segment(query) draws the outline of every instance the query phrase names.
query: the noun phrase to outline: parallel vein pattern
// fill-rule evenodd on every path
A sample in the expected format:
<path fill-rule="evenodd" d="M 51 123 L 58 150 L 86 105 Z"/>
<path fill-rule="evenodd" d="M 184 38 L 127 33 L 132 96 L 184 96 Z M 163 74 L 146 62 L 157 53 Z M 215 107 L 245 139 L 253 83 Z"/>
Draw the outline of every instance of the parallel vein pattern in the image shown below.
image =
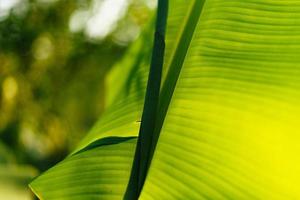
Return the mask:
<path fill-rule="evenodd" d="M 114 66 L 107 79 L 107 95 L 106 102 L 107 106 L 104 112 L 87 136 L 83 139 L 74 152 L 78 151 L 93 142 L 99 139 L 112 136 L 124 137 L 137 136 L 139 131 L 145 93 L 151 53 L 153 30 L 153 22 L 151 21 L 145 29 L 139 39 L 131 46 L 126 55 L 116 66 Z"/>
<path fill-rule="evenodd" d="M 129 178 L 136 142 L 136 138 L 134 138 L 117 144 L 107 145 L 97 147 L 72 155 L 36 179 L 30 186 L 40 199 L 70 200 L 93 199 L 109 200 L 114 199 L 119 200 L 123 197 Z"/>
<path fill-rule="evenodd" d="M 154 131 L 152 151 L 153 153 L 162 126 L 176 85 L 176 83 L 188 49 L 190 45 L 191 39 L 194 33 L 195 28 L 202 12 L 203 5 L 206 0 L 198 0 L 182 1 L 171 1 L 170 6 L 171 10 L 168 21 L 169 23 L 166 40 L 168 46 L 166 53 L 165 65 L 164 68 L 169 70 L 164 78 L 164 83 L 161 90 L 157 117 Z M 176 38 L 173 43 L 170 42 L 170 38 Z M 170 37 L 174 34 L 177 37 Z M 178 22 L 182 22 L 179 26 Z"/>
<path fill-rule="evenodd" d="M 300 148 L 298 144 L 300 140 L 300 55 L 300 16 L 300 0 L 281 1 L 277 0 L 207 0 L 202 13 L 180 74 L 160 136 L 143 190 L 140 199 L 260 199 L 287 199 L 300 199 L 299 187 L 300 183 Z"/>

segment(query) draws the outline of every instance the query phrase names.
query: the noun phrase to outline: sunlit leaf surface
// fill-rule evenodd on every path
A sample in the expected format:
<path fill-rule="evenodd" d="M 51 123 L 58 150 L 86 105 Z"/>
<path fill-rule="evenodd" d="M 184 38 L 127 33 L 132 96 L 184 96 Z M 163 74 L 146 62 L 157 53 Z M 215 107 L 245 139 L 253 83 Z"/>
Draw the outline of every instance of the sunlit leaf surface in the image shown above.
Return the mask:
<path fill-rule="evenodd" d="M 300 183 L 300 148 L 298 144 L 300 125 L 300 56 L 300 28 L 300 1 L 294 0 L 285 1 L 269 0 L 205 0 L 195 0 L 181 1 L 169 1 L 169 11 L 166 36 L 166 47 L 163 70 L 163 83 L 160 97 L 158 114 L 153 135 L 154 139 L 150 147 L 154 149 L 154 155 L 139 199 L 257 199 L 300 199 L 299 187 Z M 122 199 L 129 179 L 136 138 L 116 144 L 98 142 L 111 137 L 137 136 L 139 130 L 146 85 L 151 47 L 146 40 L 152 34 L 149 28 L 149 35 L 144 35 L 129 51 L 127 56 L 112 72 L 108 80 L 110 93 L 107 100 L 108 104 L 106 111 L 86 138 L 71 156 L 39 178 L 32 185 L 34 191 L 40 196 L 44 195 L 45 199 L 87 199 Z M 118 162 L 121 166 L 107 168 L 106 163 Z M 116 173 L 111 169 L 120 170 L 121 174 Z M 157 144 L 155 138 L 159 134 Z"/>
<path fill-rule="evenodd" d="M 125 56 L 111 71 L 107 78 L 107 88 L 106 107 L 105 111 L 86 137 L 82 141 L 77 148 L 76 151 L 99 139 L 111 136 L 117 136 L 121 137 L 132 136 L 137 136 L 139 129 L 146 87 L 152 45 L 153 23 L 150 23 L 137 41 L 130 48 Z"/>
<path fill-rule="evenodd" d="M 121 199 L 127 186 L 129 176 L 135 147 L 136 139 L 134 138 L 123 139 L 115 138 L 111 140 L 109 145 L 92 146 L 72 155 L 33 181 L 30 186 L 40 199 L 74 200 L 89 199 Z"/>
<path fill-rule="evenodd" d="M 141 199 L 299 199 L 300 172 L 299 141 L 300 82 L 299 31 L 300 22 L 298 14 L 300 7 L 300 1 L 283 1 L 237 0 L 231 1 L 207 0 L 187 53 L 165 120 L 146 182 L 142 192 Z"/>

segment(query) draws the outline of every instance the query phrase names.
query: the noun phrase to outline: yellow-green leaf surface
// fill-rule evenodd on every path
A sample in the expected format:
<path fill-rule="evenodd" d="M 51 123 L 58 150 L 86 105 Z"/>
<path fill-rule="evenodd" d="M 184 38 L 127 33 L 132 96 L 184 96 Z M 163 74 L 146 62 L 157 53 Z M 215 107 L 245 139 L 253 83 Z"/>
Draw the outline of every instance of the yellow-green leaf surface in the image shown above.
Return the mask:
<path fill-rule="evenodd" d="M 144 200 L 153 199 L 244 199 L 281 200 L 300 199 L 300 147 L 299 143 L 300 139 L 300 29 L 300 0 L 276 0 L 206 0 L 205 4 L 189 47 L 177 83 L 160 135 L 149 171 L 140 198 Z"/>
<path fill-rule="evenodd" d="M 139 38 L 130 48 L 122 60 L 114 66 L 107 78 L 107 84 L 106 89 L 107 93 L 106 102 L 106 107 L 104 112 L 97 122 L 86 137 L 81 142 L 77 147 L 75 152 L 83 148 L 89 144 L 99 139 L 112 136 L 126 137 L 127 136 L 137 136 L 139 129 L 146 88 L 147 78 L 148 74 L 152 43 L 153 27 L 153 23 L 150 23 L 146 28 Z"/>
<path fill-rule="evenodd" d="M 131 136 L 137 136 L 139 131 L 144 102 L 146 87 L 150 64 L 150 58 L 153 46 L 154 24 L 153 18 L 147 25 L 138 40 L 134 43 L 120 62 L 115 65 L 106 80 L 107 85 L 106 89 L 107 93 L 106 102 L 106 110 L 92 129 L 75 150 L 77 151 L 92 142 L 99 139 L 111 136 L 118 136 L 122 137 Z M 180 42 L 182 34 L 184 30 L 181 26 L 178 26 L 178 22 L 186 20 L 186 13 L 190 9 L 191 5 L 180 0 L 170 1 L 170 11 L 167 24 L 165 55 L 163 73 L 163 81 L 165 80 L 167 72 L 176 53 L 176 48 Z"/>
<path fill-rule="evenodd" d="M 35 193 L 40 199 L 51 200 L 77 200 L 98 199 L 105 200 L 122 199 L 124 193 L 128 182 L 131 167 L 133 159 L 136 142 L 136 138 L 114 138 L 104 143 L 111 143 L 108 145 L 103 145 L 101 141 L 78 152 L 70 156 L 60 163 L 46 172 L 31 183 L 30 186 Z"/>
<path fill-rule="evenodd" d="M 65 199 L 69 198 L 73 200 L 72 190 L 66 193 L 64 189 L 73 187 L 77 184 L 76 188 L 87 184 L 82 182 L 83 179 L 75 180 L 76 176 L 82 172 L 86 171 L 89 167 L 89 163 L 83 161 L 88 159 L 92 161 L 96 157 L 88 152 L 83 152 L 86 147 L 100 140 L 101 141 L 114 137 L 122 137 L 123 139 L 127 136 L 137 136 L 139 131 L 142 111 L 146 89 L 146 85 L 150 63 L 151 50 L 153 45 L 152 40 L 154 32 L 154 23 L 150 22 L 140 37 L 130 48 L 123 59 L 115 66 L 114 66 L 107 79 L 107 87 L 106 108 L 104 113 L 96 124 L 72 154 L 64 161 L 36 179 L 30 186 L 36 194 L 44 199 L 60 198 Z M 96 172 L 93 182 L 88 183 L 88 187 L 94 188 L 92 191 L 98 195 L 89 195 L 89 190 L 81 189 L 81 196 L 75 197 L 78 199 L 108 199 L 113 197 L 102 195 L 103 187 L 100 183 L 103 175 L 106 181 L 108 181 L 112 184 L 104 186 L 106 190 L 116 190 L 120 191 L 115 199 L 121 199 L 122 193 L 128 182 L 128 174 L 130 174 L 130 166 L 123 177 L 112 175 L 108 178 L 99 166 L 95 165 L 89 175 L 93 177 Z M 176 26 L 176 19 L 168 25 L 173 28 L 168 29 L 168 39 L 166 49 L 171 49 L 177 37 L 179 27 Z M 64 163 L 68 162 L 76 156 L 78 166 L 70 168 Z M 98 159 L 109 160 L 111 155 L 109 154 L 100 154 Z M 60 178 L 53 178 L 51 177 L 58 176 L 66 171 L 70 171 Z M 128 161 L 131 166 L 134 155 L 132 155 Z M 122 179 L 122 184 L 115 182 L 117 178 Z M 184 17 L 184 13 L 177 13 L 182 15 L 176 18 L 180 19 Z M 53 185 L 54 189 L 48 189 L 49 185 Z M 119 170 L 126 170 L 121 166 L 115 166 L 122 168 Z M 114 183 L 119 184 L 117 189 L 114 184 Z M 84 153 L 84 159 L 80 155 Z M 63 181 L 63 187 L 59 184 Z M 117 190 L 120 186 L 123 190 Z M 53 184 L 46 184 L 50 181 Z M 103 147 L 107 148 L 111 145 Z"/>
<path fill-rule="evenodd" d="M 189 10 L 191 6 L 191 1 L 173 0 L 169 1 L 168 10 L 168 15 L 166 27 L 165 40 L 166 45 L 164 57 L 163 78 L 163 82 L 166 77 L 166 76 L 171 64 L 174 59 L 178 45 L 179 45 L 184 28 L 183 24 L 185 24 L 187 19 L 186 15 Z"/>
<path fill-rule="evenodd" d="M 146 87 L 146 79 L 149 68 L 149 63 L 152 41 L 153 23 L 149 23 L 145 30 L 137 41 L 131 46 L 126 55 L 112 70 L 107 79 L 107 86 L 108 94 L 106 98 L 106 110 L 87 136 L 82 141 L 71 155 L 59 164 L 37 178 L 30 186 L 36 195 L 43 199 L 120 199 L 123 194 L 128 182 L 131 168 L 136 140 L 134 140 L 129 144 L 110 144 L 116 141 L 125 140 L 130 136 L 137 136 L 140 125 L 140 119 Z"/>

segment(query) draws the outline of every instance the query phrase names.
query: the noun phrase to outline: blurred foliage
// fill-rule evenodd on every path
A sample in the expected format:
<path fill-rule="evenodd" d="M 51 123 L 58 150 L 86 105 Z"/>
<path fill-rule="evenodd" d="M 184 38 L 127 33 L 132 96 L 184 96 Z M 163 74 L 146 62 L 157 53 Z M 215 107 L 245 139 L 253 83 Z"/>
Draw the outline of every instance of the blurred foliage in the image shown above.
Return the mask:
<path fill-rule="evenodd" d="M 15 3 L 5 10 L 0 6 L 0 171 L 12 172 L 12 175 L 0 173 L 0 185 L 10 180 L 12 187 L 6 190 L 1 186 L 0 198 L 11 199 L 28 199 L 24 192 L 29 180 L 39 172 L 44 171 L 64 157 L 76 144 L 101 114 L 105 105 L 104 98 L 106 92 L 104 82 L 106 74 L 111 68 L 122 56 L 131 42 L 136 39 L 141 28 L 149 18 L 153 9 L 153 2 L 149 0 L 143 0 L 127 1 L 127 7 L 124 14 L 120 16 L 109 32 L 103 37 L 99 38 L 90 35 L 86 26 L 90 18 L 97 13 L 95 7 L 103 4 L 105 0 L 58 0 L 54 1 L 46 0 L 1 0 L 3 4 L 10 1 Z M 15 194 L 23 194 L 18 197 L 4 196 L 6 191 L 11 191 Z M 82 10 L 86 13 L 85 18 L 79 16 Z M 21 192 L 16 192 L 16 188 Z"/>

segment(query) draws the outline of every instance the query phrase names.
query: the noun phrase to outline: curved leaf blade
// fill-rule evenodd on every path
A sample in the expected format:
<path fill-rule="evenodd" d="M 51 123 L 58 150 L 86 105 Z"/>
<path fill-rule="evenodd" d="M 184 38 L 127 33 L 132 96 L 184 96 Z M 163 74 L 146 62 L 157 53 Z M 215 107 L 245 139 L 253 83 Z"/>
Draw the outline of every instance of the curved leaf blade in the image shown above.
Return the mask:
<path fill-rule="evenodd" d="M 110 145 L 104 145 L 99 141 L 100 146 L 96 146 L 94 145 L 70 156 L 40 176 L 30 184 L 30 186 L 36 195 L 41 199 L 72 200 L 95 199 L 122 199 L 128 182 L 136 143 L 136 138 L 110 138 Z"/>
<path fill-rule="evenodd" d="M 134 42 L 122 60 L 114 66 L 107 78 L 107 96 L 106 100 L 107 104 L 105 111 L 91 130 L 80 143 L 73 153 L 78 151 L 93 142 L 102 138 L 109 137 L 126 137 L 137 136 L 139 131 L 142 112 L 142 107 L 144 103 L 144 98 L 146 90 L 147 77 L 149 70 L 150 57 L 152 44 L 153 22 L 151 21 L 145 28 L 138 40 Z"/>

